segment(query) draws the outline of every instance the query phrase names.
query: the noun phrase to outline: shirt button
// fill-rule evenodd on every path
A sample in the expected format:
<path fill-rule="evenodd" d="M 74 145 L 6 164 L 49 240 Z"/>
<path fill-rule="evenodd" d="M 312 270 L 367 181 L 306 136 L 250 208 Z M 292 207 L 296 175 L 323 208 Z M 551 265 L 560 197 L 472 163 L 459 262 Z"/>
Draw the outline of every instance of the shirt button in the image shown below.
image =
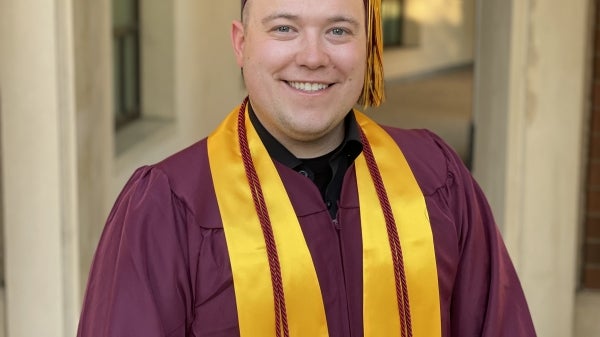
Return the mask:
<path fill-rule="evenodd" d="M 328 209 L 330 209 L 332 205 L 332 202 L 331 201 L 327 201 L 326 204 Z"/>
<path fill-rule="evenodd" d="M 308 172 L 304 170 L 300 170 L 299 173 L 304 176 L 307 177 L 308 177 Z"/>

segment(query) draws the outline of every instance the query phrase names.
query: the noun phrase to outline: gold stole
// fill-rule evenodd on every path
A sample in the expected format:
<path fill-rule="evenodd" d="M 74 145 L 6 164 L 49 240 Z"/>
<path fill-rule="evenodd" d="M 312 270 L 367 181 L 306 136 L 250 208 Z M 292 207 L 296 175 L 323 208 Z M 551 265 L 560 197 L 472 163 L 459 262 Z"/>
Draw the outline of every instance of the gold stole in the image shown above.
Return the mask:
<path fill-rule="evenodd" d="M 273 292 L 265 242 L 254 206 L 239 147 L 237 126 L 238 106 L 208 138 L 208 153 L 210 167 L 226 238 L 232 269 L 241 337 L 275 337 L 275 317 Z M 433 239 L 424 197 L 405 158 L 394 140 L 380 127 L 360 112 L 356 111 L 356 118 L 370 144 L 390 200 L 403 253 L 412 325 L 412 335 L 416 337 L 441 337 L 441 324 L 438 282 Z M 246 109 L 245 122 L 249 146 L 271 220 L 281 268 L 290 337 L 309 336 L 313 337 L 328 336 L 327 322 L 317 275 L 298 220 L 283 184 L 271 159 L 250 121 Z M 401 330 L 392 259 L 383 213 L 363 153 L 355 161 L 360 208 L 363 245 L 363 312 L 365 337 L 400 337 Z"/>

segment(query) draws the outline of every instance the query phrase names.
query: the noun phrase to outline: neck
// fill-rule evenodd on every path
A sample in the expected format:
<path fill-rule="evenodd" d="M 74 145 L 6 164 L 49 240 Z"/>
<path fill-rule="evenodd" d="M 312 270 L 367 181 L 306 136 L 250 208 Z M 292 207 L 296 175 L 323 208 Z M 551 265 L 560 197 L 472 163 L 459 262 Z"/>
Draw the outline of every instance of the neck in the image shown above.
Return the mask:
<path fill-rule="evenodd" d="M 297 158 L 308 159 L 322 156 L 333 151 L 344 141 L 346 129 L 345 124 L 345 119 L 341 121 L 331 129 L 328 130 L 321 135 L 290 135 L 280 131 L 275 127 L 271 126 L 260 118 L 251 105 L 249 107 L 250 117 L 255 128 L 263 130 L 259 133 L 267 134 Z"/>
<path fill-rule="evenodd" d="M 334 128 L 321 137 L 307 140 L 298 140 L 285 137 L 279 137 L 275 134 L 272 135 L 289 151 L 298 158 L 314 158 L 322 156 L 333 151 L 343 142 L 344 136 L 344 123 L 342 122 Z"/>

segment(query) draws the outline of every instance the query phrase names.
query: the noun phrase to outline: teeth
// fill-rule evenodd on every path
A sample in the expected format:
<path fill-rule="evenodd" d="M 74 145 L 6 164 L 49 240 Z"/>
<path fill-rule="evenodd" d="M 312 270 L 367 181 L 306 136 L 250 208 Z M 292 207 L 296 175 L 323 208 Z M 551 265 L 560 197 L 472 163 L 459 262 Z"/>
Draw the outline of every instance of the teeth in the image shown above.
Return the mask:
<path fill-rule="evenodd" d="M 296 89 L 309 92 L 313 92 L 317 91 L 322 90 L 328 87 L 328 85 L 326 84 L 315 83 L 299 82 L 289 82 L 290 85 Z"/>

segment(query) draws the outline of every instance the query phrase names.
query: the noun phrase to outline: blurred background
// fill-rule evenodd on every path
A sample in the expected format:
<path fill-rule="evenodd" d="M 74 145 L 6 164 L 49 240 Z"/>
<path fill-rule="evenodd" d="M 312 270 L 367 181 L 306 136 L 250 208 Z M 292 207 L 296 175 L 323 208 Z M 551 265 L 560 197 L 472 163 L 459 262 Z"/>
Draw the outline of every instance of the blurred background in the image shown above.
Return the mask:
<path fill-rule="evenodd" d="M 120 189 L 136 167 L 154 162 L 204 137 L 246 94 L 231 50 L 229 36 L 231 21 L 239 17 L 241 1 L 159 0 L 0 0 L 0 236 L 0 337 L 74 336 L 89 266 L 105 220 Z M 440 135 L 456 149 L 486 192 L 523 285 L 539 336 L 600 336 L 600 110 L 600 21 L 597 0 L 383 0 L 382 8 L 385 48 L 386 104 L 366 112 L 381 123 L 408 128 L 429 128 Z"/>

